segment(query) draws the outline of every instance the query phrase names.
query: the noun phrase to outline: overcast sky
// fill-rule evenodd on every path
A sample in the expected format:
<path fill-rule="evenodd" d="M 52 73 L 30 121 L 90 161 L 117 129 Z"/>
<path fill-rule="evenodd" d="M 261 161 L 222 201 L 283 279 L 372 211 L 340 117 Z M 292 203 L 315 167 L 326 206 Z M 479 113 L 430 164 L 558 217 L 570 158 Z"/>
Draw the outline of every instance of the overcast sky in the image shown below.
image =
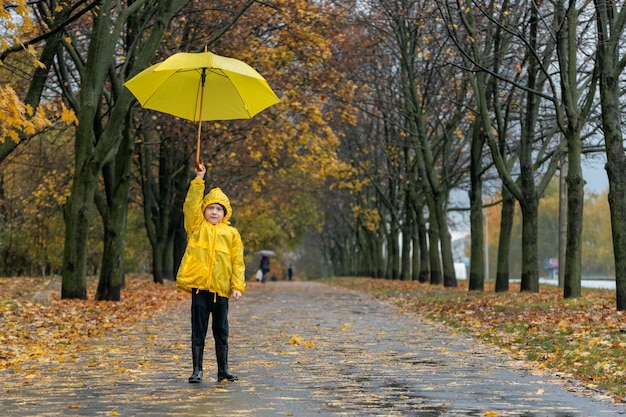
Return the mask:
<path fill-rule="evenodd" d="M 604 156 L 595 156 L 592 158 L 583 157 L 583 176 L 586 182 L 585 190 L 597 193 L 600 193 L 608 189 L 608 179 L 606 171 L 604 167 L 605 163 L 605 159 Z"/>
<path fill-rule="evenodd" d="M 583 176 L 586 182 L 585 187 L 585 192 L 591 192 L 599 194 L 608 189 L 608 179 L 605 168 L 605 156 L 596 154 L 594 157 L 583 156 L 582 162 L 583 166 Z M 450 212 L 450 216 L 455 220 L 451 231 L 454 238 L 465 235 L 469 232 L 469 203 L 467 191 L 463 190 L 455 190 L 451 192 L 450 207 L 462 207 L 466 210 Z"/>

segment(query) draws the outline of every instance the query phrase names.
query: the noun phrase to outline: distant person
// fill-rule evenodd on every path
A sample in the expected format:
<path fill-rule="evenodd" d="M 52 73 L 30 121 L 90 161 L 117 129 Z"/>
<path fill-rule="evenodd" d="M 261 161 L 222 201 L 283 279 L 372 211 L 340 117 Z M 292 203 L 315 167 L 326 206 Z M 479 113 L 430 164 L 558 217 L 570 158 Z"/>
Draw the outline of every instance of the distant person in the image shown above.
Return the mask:
<path fill-rule="evenodd" d="M 288 268 L 288 281 L 292 281 L 293 277 L 293 268 L 291 263 Z"/>
<path fill-rule="evenodd" d="M 245 280 L 244 248 L 239 232 L 228 222 L 232 215 L 232 210 L 228 197 L 218 188 L 214 188 L 204 197 L 206 167 L 202 165 L 196 169 L 196 178 L 192 180 L 183 206 L 184 224 L 187 235 L 187 246 L 177 276 L 177 286 L 182 289 L 191 293 L 191 336 L 193 371 L 188 383 L 200 383 L 203 375 L 203 354 L 208 327 L 209 315 L 212 314 L 212 332 L 214 340 L 218 371 L 217 376 L 218 381 L 225 379 L 232 381 L 239 379 L 228 371 L 228 339 L 229 335 L 228 314 L 228 305 L 231 295 L 235 301 L 241 297 L 246 287 Z"/>
<path fill-rule="evenodd" d="M 259 267 L 262 272 L 262 283 L 266 282 L 267 273 L 269 272 L 270 268 L 270 262 L 269 257 L 268 257 L 264 255 L 261 258 L 260 263 L 260 267 Z"/>

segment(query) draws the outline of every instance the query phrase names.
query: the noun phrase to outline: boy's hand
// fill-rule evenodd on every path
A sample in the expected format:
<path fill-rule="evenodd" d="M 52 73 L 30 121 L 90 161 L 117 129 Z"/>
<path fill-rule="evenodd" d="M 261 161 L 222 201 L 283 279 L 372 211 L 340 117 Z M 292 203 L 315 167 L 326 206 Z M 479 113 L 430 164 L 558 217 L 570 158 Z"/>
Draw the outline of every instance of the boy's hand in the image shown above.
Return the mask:
<path fill-rule="evenodd" d="M 206 171 L 206 167 L 202 164 L 201 164 L 196 167 L 196 174 L 197 178 L 203 179 L 205 175 Z"/>
<path fill-rule="evenodd" d="M 238 300 L 242 295 L 240 291 L 238 290 L 233 290 L 232 295 L 232 296 L 234 300 Z"/>

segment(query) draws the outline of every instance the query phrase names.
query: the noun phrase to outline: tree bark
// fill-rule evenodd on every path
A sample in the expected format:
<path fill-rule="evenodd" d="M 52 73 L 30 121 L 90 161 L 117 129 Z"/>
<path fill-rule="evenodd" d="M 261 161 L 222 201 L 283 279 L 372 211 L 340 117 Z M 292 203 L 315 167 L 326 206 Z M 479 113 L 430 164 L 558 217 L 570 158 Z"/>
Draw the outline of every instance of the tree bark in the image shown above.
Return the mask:
<path fill-rule="evenodd" d="M 484 291 L 485 271 L 484 242 L 484 235 L 482 189 L 482 163 L 484 140 L 484 136 L 479 120 L 476 120 L 473 131 L 471 147 L 470 166 L 470 180 L 471 186 L 469 192 L 470 214 L 470 235 L 471 245 L 469 279 L 469 290 Z"/>
<path fill-rule="evenodd" d="M 428 231 L 429 241 L 429 253 L 430 275 L 430 284 L 435 285 L 439 285 L 443 283 L 442 270 L 441 272 L 440 246 L 440 242 L 438 226 L 434 211 L 431 211 L 429 218 L 429 227 Z"/>
<path fill-rule="evenodd" d="M 522 232 L 522 260 L 521 283 L 520 290 L 523 292 L 539 292 L 538 261 L 538 201 L 530 199 L 528 195 L 527 198 L 520 204 L 523 219 Z"/>
<path fill-rule="evenodd" d="M 106 197 L 106 205 L 100 210 L 105 213 L 102 217 L 104 226 L 104 246 L 101 272 L 96 295 L 96 300 L 121 301 L 121 290 L 124 284 L 124 259 L 128 205 L 129 180 L 134 150 L 134 140 L 129 129 L 131 121 L 127 120 L 122 136 L 122 143 L 115 159 L 103 167 L 103 173 Z"/>
<path fill-rule="evenodd" d="M 87 244 L 93 199 L 96 186 L 96 173 L 99 169 L 98 165 L 93 163 L 82 164 L 82 169 L 75 174 L 70 196 L 65 206 L 64 217 L 66 226 L 63 263 L 61 299 L 70 298 L 87 299 L 87 285 L 86 281 L 87 271 Z"/>
<path fill-rule="evenodd" d="M 413 224 L 412 217 L 412 213 L 409 194 L 407 191 L 404 197 L 404 210 L 403 214 L 404 218 L 402 233 L 401 266 L 399 279 L 403 280 L 411 280 L 411 248 Z"/>
<path fill-rule="evenodd" d="M 581 282 L 582 244 L 582 226 L 584 194 L 584 182 L 580 157 L 582 144 L 578 135 L 574 135 L 568 139 L 568 164 L 567 187 L 568 192 L 567 211 L 567 219 L 566 262 L 564 274 L 564 298 L 573 298 L 580 297 L 582 289 Z"/>
<path fill-rule="evenodd" d="M 502 190 L 502 203 L 499 242 L 498 247 L 497 266 L 495 292 L 505 292 L 509 290 L 509 281 L 510 275 L 509 264 L 511 241 L 511 234 L 514 221 L 515 203 L 515 199 L 505 186 Z"/>
<path fill-rule="evenodd" d="M 416 212 L 419 245 L 420 251 L 420 267 L 418 281 L 424 283 L 429 282 L 430 278 L 430 253 L 428 241 L 428 233 L 421 205 L 420 210 Z"/>
<path fill-rule="evenodd" d="M 539 62 L 535 59 L 530 59 L 528 65 L 528 76 L 527 83 L 529 90 L 526 94 L 526 102 L 522 127 L 519 159 L 520 171 L 521 194 L 520 207 L 522 215 L 522 254 L 521 291 L 539 292 L 538 252 L 538 208 L 539 200 L 535 183 L 535 173 L 533 155 L 533 147 L 537 117 L 537 106 L 540 100 L 534 92 L 537 85 L 539 69 Z M 538 11 L 534 3 L 531 7 L 529 45 L 532 50 L 536 50 L 537 45 Z"/>
<path fill-rule="evenodd" d="M 624 168 L 626 164 L 626 158 L 623 142 L 621 104 L 620 100 L 621 92 L 619 79 L 624 70 L 624 66 L 617 61 L 620 49 L 620 36 L 624 34 L 626 7 L 622 6 L 621 10 L 616 10 L 616 3 L 606 0 L 594 0 L 596 7 L 596 19 L 598 35 L 598 51 L 597 56 L 598 62 L 600 94 L 602 110 L 602 126 L 605 138 L 607 161 L 606 166 L 609 182 L 609 191 L 608 198 L 610 209 L 616 280 L 616 307 L 618 311 L 626 311 L 626 172 Z"/>
<path fill-rule="evenodd" d="M 441 252 L 443 275 L 443 283 L 445 287 L 457 287 L 458 284 L 455 276 L 454 265 L 454 261 L 452 251 L 452 240 L 447 221 L 447 200 L 448 196 L 446 192 L 444 197 L 440 197 L 442 201 L 437 206 L 438 207 L 437 216 L 439 235 L 441 246 Z"/>
<path fill-rule="evenodd" d="M 180 227 L 182 212 L 182 207 L 189 184 L 190 177 L 186 174 L 188 166 L 185 151 L 179 142 L 179 138 L 175 134 L 162 137 L 158 136 L 158 132 L 150 132 L 145 128 L 141 128 L 143 134 L 150 137 L 160 137 L 160 142 L 158 146 L 158 151 L 153 153 L 153 148 L 148 145 L 142 146 L 138 153 L 141 176 L 144 216 L 148 238 L 152 249 L 152 264 L 153 282 L 162 284 L 164 279 L 174 280 L 178 265 L 174 258 L 176 228 Z M 186 234 L 183 229 L 181 233 L 184 237 L 183 252 L 186 245 Z"/>
<path fill-rule="evenodd" d="M 390 230 L 387 237 L 388 259 L 388 266 L 387 271 L 386 278 L 396 280 L 399 276 L 400 255 L 399 244 L 399 229 L 397 221 L 392 220 L 390 224 Z"/>
<path fill-rule="evenodd" d="M 413 281 L 419 281 L 421 266 L 420 259 L 421 253 L 420 249 L 419 232 L 417 219 L 415 210 L 412 209 L 411 234 L 411 242 L 412 246 L 411 259 L 411 275 L 410 279 Z"/>

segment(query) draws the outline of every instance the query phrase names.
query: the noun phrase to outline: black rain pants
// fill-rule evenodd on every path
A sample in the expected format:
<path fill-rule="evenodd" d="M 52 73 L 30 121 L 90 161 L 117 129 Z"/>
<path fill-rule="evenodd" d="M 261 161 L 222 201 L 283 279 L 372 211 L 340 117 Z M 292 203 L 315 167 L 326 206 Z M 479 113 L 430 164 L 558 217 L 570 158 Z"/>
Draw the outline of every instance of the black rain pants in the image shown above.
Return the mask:
<path fill-rule="evenodd" d="M 212 330 L 215 346 L 227 346 L 229 333 L 228 318 L 228 298 L 219 296 L 213 292 L 202 290 L 192 289 L 191 319 L 192 333 L 191 340 L 192 346 L 200 346 L 204 347 L 208 326 L 209 316 L 212 315 Z"/>

